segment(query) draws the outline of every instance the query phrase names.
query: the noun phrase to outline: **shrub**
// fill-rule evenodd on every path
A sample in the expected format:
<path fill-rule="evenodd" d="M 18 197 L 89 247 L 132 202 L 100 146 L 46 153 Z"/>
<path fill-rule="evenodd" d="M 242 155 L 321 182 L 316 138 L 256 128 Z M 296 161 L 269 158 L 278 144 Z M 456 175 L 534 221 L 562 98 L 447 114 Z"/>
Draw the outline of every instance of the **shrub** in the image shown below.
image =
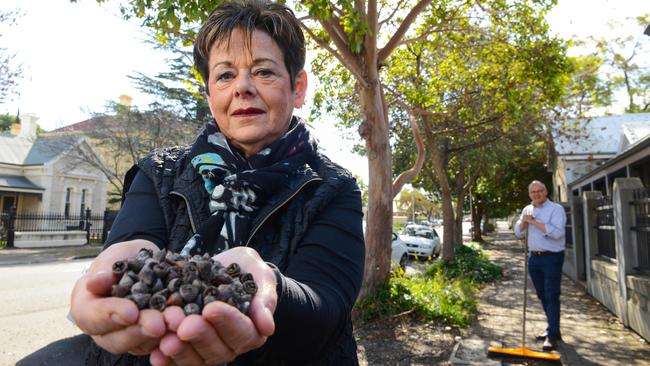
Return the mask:
<path fill-rule="evenodd" d="M 475 309 L 476 303 L 474 296 L 481 283 L 492 281 L 500 277 L 501 273 L 501 268 L 489 261 L 478 245 L 478 243 L 471 244 L 457 247 L 455 261 L 447 263 L 438 261 L 422 274 L 408 277 L 404 273 L 401 268 L 396 268 L 387 284 L 380 286 L 377 291 L 367 297 L 364 302 L 356 304 L 356 311 L 362 321 L 367 321 L 383 316 L 391 316 L 408 311 L 425 320 L 438 320 L 445 324 L 463 327 L 469 325 L 472 313 Z"/>
<path fill-rule="evenodd" d="M 477 304 L 473 298 L 475 292 L 474 285 L 468 280 L 449 280 L 440 274 L 430 277 L 422 275 L 407 277 L 403 275 L 403 271 L 398 268 L 393 273 L 388 284 L 383 285 L 373 294 L 367 297 L 365 301 L 357 306 L 361 319 L 365 321 L 374 319 L 381 316 L 388 316 L 410 311 L 420 318 L 427 320 L 438 320 L 448 325 L 467 326 L 471 319 L 471 314 Z"/>
<path fill-rule="evenodd" d="M 465 279 L 473 282 L 480 283 L 491 282 L 501 277 L 502 269 L 497 265 L 491 262 L 484 253 L 481 248 L 479 243 L 471 242 L 466 245 L 461 245 L 456 248 L 454 260 L 450 261 L 438 261 L 426 271 L 426 276 L 434 276 L 439 273 L 449 279 Z"/>

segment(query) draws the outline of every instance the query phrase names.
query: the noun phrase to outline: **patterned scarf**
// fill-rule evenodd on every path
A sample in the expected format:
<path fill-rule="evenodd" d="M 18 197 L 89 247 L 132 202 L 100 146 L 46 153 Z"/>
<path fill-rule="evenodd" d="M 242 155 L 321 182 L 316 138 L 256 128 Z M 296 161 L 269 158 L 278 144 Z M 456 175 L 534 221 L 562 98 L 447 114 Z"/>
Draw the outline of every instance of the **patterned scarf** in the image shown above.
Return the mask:
<path fill-rule="evenodd" d="M 293 116 L 289 131 L 268 146 L 246 160 L 240 153 L 230 147 L 225 137 L 219 130 L 215 123 L 208 124 L 197 140 L 194 149 L 196 155 L 192 158 L 191 163 L 203 179 L 205 188 L 210 195 L 209 206 L 212 215 L 197 230 L 184 246 L 181 253 L 190 255 L 207 253 L 216 254 L 231 247 L 243 245 L 249 234 L 252 218 L 256 211 L 285 184 L 291 175 L 313 158 L 317 148 L 316 141 L 311 137 L 303 120 Z"/>

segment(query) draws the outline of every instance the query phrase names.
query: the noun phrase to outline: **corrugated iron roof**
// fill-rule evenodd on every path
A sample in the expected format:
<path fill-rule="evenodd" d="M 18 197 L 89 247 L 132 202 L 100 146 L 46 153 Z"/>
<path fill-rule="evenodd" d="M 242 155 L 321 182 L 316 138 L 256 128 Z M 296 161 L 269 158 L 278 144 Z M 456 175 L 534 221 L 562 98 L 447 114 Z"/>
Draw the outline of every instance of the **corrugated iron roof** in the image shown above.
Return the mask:
<path fill-rule="evenodd" d="M 34 191 L 38 191 L 38 193 L 45 190 L 45 189 L 33 183 L 24 177 L 18 176 L 4 175 L 0 175 L 0 189 L 16 189 Z"/>
<path fill-rule="evenodd" d="M 629 146 L 642 139 L 650 132 L 650 113 L 638 113 L 613 116 L 595 117 L 590 119 L 575 121 L 580 126 L 585 128 L 584 136 L 577 139 L 572 139 L 562 136 L 555 138 L 555 147 L 558 154 L 563 155 L 616 154 L 620 152 Z M 626 143 L 621 139 L 634 139 Z"/>
<path fill-rule="evenodd" d="M 19 136 L 0 134 L 0 163 L 19 165 L 42 165 L 54 159 L 80 142 L 84 138 L 79 136 L 64 135 L 54 136 L 42 136 L 33 141 Z"/>

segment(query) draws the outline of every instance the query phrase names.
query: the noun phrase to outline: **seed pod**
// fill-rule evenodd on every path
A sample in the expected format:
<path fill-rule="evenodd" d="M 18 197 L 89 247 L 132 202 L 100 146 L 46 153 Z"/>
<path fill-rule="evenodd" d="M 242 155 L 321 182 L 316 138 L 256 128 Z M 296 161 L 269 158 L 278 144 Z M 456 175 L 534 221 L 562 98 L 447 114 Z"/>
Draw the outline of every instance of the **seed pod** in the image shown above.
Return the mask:
<path fill-rule="evenodd" d="M 152 258 L 153 252 L 151 249 L 145 248 L 141 248 L 137 254 L 136 256 L 136 260 L 137 260 L 144 263 L 147 259 Z"/>
<path fill-rule="evenodd" d="M 248 294 L 254 295 L 257 291 L 258 288 L 256 283 L 254 281 L 250 280 L 243 282 L 243 290 Z"/>
<path fill-rule="evenodd" d="M 220 285 L 217 288 L 219 292 L 217 299 L 220 301 L 224 301 L 225 302 L 233 296 L 233 292 L 232 288 L 228 285 L 224 284 Z"/>
<path fill-rule="evenodd" d="M 146 294 L 136 293 L 137 294 L 132 294 L 127 296 L 126 298 L 128 298 L 132 301 L 137 305 L 138 309 L 145 309 L 148 304 L 151 297 L 151 295 L 150 294 Z"/>
<path fill-rule="evenodd" d="M 197 265 L 192 262 L 188 262 L 182 269 L 181 274 L 182 281 L 185 283 L 190 283 L 194 281 L 195 279 L 199 278 L 198 272 L 198 268 L 195 266 Z"/>
<path fill-rule="evenodd" d="M 170 306 L 177 306 L 182 307 L 184 306 L 184 302 L 182 297 L 179 292 L 173 292 L 167 299 L 167 305 Z"/>
<path fill-rule="evenodd" d="M 129 258 L 128 261 L 128 268 L 129 270 L 134 272 L 137 273 L 141 270 L 144 264 L 144 261 L 140 261 L 136 258 L 135 257 L 133 258 Z"/>
<path fill-rule="evenodd" d="M 239 277 L 240 281 L 243 283 L 247 281 L 253 281 L 253 275 L 250 273 L 246 272 L 242 272 Z"/>
<path fill-rule="evenodd" d="M 153 285 L 156 279 L 156 276 L 153 270 L 153 269 L 148 266 L 145 265 L 138 274 L 138 276 L 139 280 L 149 286 Z"/>
<path fill-rule="evenodd" d="M 190 303 L 194 301 L 199 293 L 199 288 L 193 285 L 189 284 L 185 284 L 180 287 L 180 288 L 179 292 L 186 303 Z"/>
<path fill-rule="evenodd" d="M 118 283 L 119 285 L 128 288 L 130 291 L 130 289 L 136 281 L 128 274 L 131 272 L 128 272 L 124 274 Z"/>
<path fill-rule="evenodd" d="M 146 294 L 150 292 L 149 286 L 142 282 L 136 282 L 131 288 L 131 293 L 134 294 Z"/>
<path fill-rule="evenodd" d="M 178 270 L 177 271 L 176 267 L 170 267 L 169 266 L 167 275 L 165 279 L 167 282 L 168 283 L 172 280 L 180 277 Z"/>
<path fill-rule="evenodd" d="M 197 288 L 199 292 L 199 294 L 203 293 L 206 287 L 205 283 L 199 279 L 195 279 L 191 284 Z"/>
<path fill-rule="evenodd" d="M 166 307 L 167 303 L 167 299 L 164 296 L 156 294 L 152 296 L 151 297 L 148 304 L 150 309 L 154 309 L 159 311 L 163 311 Z"/>
<path fill-rule="evenodd" d="M 157 278 L 154 283 L 150 290 L 153 293 L 159 292 L 165 288 L 161 279 Z"/>
<path fill-rule="evenodd" d="M 214 276 L 212 283 L 213 284 L 215 285 L 228 284 L 232 283 L 233 279 L 227 274 L 226 269 L 222 267 L 217 272 Z"/>
<path fill-rule="evenodd" d="M 153 254 L 152 258 L 158 262 L 161 263 L 165 260 L 167 252 L 166 249 L 161 249 Z"/>
<path fill-rule="evenodd" d="M 216 287 L 212 286 L 207 286 L 202 293 L 204 297 L 210 296 L 214 296 L 214 297 L 218 296 L 219 292 L 219 291 Z"/>
<path fill-rule="evenodd" d="M 111 296 L 123 298 L 130 294 L 130 288 L 117 284 L 113 284 L 111 290 Z"/>
<path fill-rule="evenodd" d="M 240 279 L 235 278 L 231 284 L 232 285 L 230 285 L 234 293 L 242 293 L 244 292 L 244 288 L 242 283 L 238 280 Z"/>
<path fill-rule="evenodd" d="M 162 296 L 166 299 L 168 298 L 171 293 L 168 289 L 163 289 L 153 294 L 156 295 Z"/>
<path fill-rule="evenodd" d="M 200 279 L 206 282 L 211 282 L 213 275 L 211 267 L 212 267 L 210 262 L 202 259 L 201 261 L 197 263 L 197 267 Z"/>
<path fill-rule="evenodd" d="M 188 303 L 183 308 L 185 315 L 189 315 L 188 316 L 193 314 L 200 315 L 201 313 L 201 308 L 195 303 Z"/>
<path fill-rule="evenodd" d="M 216 297 L 214 296 L 208 295 L 210 296 L 205 296 L 203 300 L 204 304 L 204 306 L 212 302 L 217 301 L 218 301 Z"/>
<path fill-rule="evenodd" d="M 245 302 L 240 302 L 237 307 L 242 313 L 247 315 L 250 307 L 250 302 L 248 301 L 243 301 Z"/>
<path fill-rule="evenodd" d="M 217 273 L 220 268 L 224 268 L 223 264 L 220 261 L 216 260 L 211 260 L 212 262 L 212 272 L 213 272 Z"/>
<path fill-rule="evenodd" d="M 167 289 L 171 292 L 177 292 L 180 288 L 182 284 L 182 282 L 179 278 L 175 278 L 168 282 Z"/>
<path fill-rule="evenodd" d="M 181 260 L 181 255 L 177 253 L 169 251 L 166 255 L 165 258 L 166 262 L 173 265 L 177 262 Z"/>
<path fill-rule="evenodd" d="M 115 274 L 119 276 L 125 275 L 123 274 L 126 273 L 128 269 L 128 262 L 125 260 L 119 260 L 121 261 L 116 261 L 112 266 L 112 270 L 114 274 Z"/>
<path fill-rule="evenodd" d="M 231 276 L 232 277 L 237 277 L 240 275 L 241 271 L 239 264 L 232 262 L 226 269 L 227 274 Z"/>
<path fill-rule="evenodd" d="M 169 272 L 169 266 L 165 263 L 163 262 L 162 264 L 160 263 L 154 265 L 153 267 L 153 271 L 156 276 L 157 277 L 161 279 L 165 279 L 167 276 Z"/>

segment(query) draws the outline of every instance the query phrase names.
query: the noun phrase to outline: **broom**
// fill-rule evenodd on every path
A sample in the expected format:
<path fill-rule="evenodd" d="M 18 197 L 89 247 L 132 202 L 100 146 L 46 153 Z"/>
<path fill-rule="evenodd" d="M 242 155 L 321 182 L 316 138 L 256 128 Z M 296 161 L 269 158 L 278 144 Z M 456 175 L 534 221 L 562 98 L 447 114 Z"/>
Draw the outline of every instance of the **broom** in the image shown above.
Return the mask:
<path fill-rule="evenodd" d="M 524 280 L 523 313 L 522 328 L 522 336 L 521 347 L 517 348 L 512 348 L 488 347 L 488 356 L 509 357 L 531 358 L 559 362 L 560 360 L 560 354 L 535 351 L 526 348 L 526 319 L 527 295 L 528 262 L 527 258 L 528 252 L 528 226 L 525 233 L 524 267 L 525 271 Z"/>

